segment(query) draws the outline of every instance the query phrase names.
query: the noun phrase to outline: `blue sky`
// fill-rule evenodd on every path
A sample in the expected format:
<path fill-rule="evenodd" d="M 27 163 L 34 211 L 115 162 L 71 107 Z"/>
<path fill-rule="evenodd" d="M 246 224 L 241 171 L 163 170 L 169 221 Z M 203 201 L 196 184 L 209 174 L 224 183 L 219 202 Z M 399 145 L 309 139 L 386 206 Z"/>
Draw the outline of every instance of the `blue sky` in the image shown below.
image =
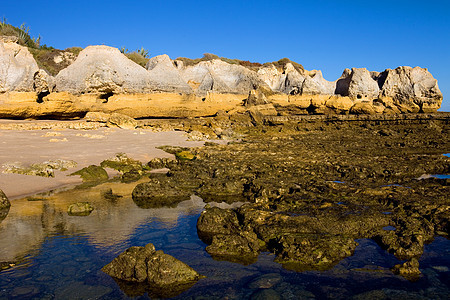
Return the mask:
<path fill-rule="evenodd" d="M 18 26 L 25 22 L 30 28 L 31 36 L 42 35 L 42 43 L 61 49 L 73 46 L 85 47 L 89 45 L 102 44 L 134 50 L 144 46 L 153 56 L 165 53 L 174 58 L 181 56 L 196 58 L 207 52 L 226 57 L 261 62 L 272 61 L 287 57 L 304 65 L 306 69 L 321 69 L 326 79 L 335 81 L 345 68 L 362 67 L 377 71 L 404 65 L 426 67 L 437 80 L 444 95 L 444 100 L 441 110 L 450 111 L 450 0 L 404 1 L 319 1 L 241 1 L 144 1 L 102 1 L 86 0 L 68 1 L 54 0 L 28 1 L 0 0 L 0 17 L 6 17 L 9 23 Z"/>

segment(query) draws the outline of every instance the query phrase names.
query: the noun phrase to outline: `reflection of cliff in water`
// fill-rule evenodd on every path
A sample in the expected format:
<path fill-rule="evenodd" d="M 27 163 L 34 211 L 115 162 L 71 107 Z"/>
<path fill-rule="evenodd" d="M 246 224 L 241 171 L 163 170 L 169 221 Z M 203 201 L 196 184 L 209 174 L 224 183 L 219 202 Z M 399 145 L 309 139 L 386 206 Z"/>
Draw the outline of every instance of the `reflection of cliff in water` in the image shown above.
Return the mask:
<path fill-rule="evenodd" d="M 0 250 L 0 261 L 15 261 L 39 248 L 45 237 L 59 235 L 86 235 L 91 243 L 100 248 L 123 244 L 135 230 L 140 225 L 153 221 L 157 221 L 161 227 L 169 228 L 175 226 L 179 216 L 199 213 L 204 205 L 201 198 L 194 196 L 173 208 L 166 208 L 142 209 L 135 205 L 131 198 L 131 192 L 136 183 L 129 184 L 117 183 L 107 183 L 88 189 L 75 189 L 47 195 L 37 198 L 26 198 L 14 200 L 7 218 L 0 225 L 0 242 L 2 246 Z M 89 216 L 80 217 L 67 215 L 67 208 L 70 204 L 83 201 L 91 202 L 95 209 Z M 115 200 L 108 200 L 102 195 L 111 188 L 115 194 L 124 196 Z"/>

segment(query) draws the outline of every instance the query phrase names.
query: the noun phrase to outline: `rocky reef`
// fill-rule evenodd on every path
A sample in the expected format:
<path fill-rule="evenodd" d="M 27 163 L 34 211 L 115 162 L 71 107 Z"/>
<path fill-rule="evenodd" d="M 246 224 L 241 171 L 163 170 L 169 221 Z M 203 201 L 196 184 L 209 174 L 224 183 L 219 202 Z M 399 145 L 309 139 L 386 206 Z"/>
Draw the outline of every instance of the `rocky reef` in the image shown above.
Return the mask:
<path fill-rule="evenodd" d="M 0 43 L 0 118 L 32 118 L 45 117 L 64 118 L 83 117 L 89 112 L 120 113 L 134 118 L 155 117 L 188 117 L 211 116 L 222 110 L 229 111 L 243 106 L 243 102 L 258 106 L 266 105 L 264 114 L 367 114 L 421 112 L 434 112 L 441 106 L 442 96 L 435 78 L 424 68 L 399 67 L 393 70 L 388 69 L 382 72 L 371 72 L 363 68 L 345 69 L 341 77 L 335 81 L 327 81 L 318 70 L 306 71 L 299 65 L 287 60 L 281 64 L 270 63 L 247 66 L 231 60 L 226 61 L 215 57 L 190 63 L 185 60 L 171 60 L 166 54 L 151 58 L 144 68 L 131 60 L 117 49 L 106 46 L 88 46 L 77 55 L 67 52 L 72 56 L 55 76 L 40 68 L 28 48 L 3 39 Z"/>
<path fill-rule="evenodd" d="M 358 244 L 357 239 L 372 239 L 381 247 L 405 262 L 391 267 L 393 272 L 413 281 L 420 277 L 419 260 L 425 245 L 433 241 L 436 236 L 449 237 L 449 180 L 423 174 L 449 174 L 450 159 L 443 155 L 450 147 L 448 119 L 388 120 L 332 120 L 315 122 L 289 121 L 279 124 L 240 127 L 243 140 L 223 145 L 209 143 L 203 148 L 190 149 L 167 147 L 171 153 L 190 153 L 190 159 L 181 159 L 181 155 L 176 155 L 177 161 L 159 162 L 151 161 L 149 165 L 170 167 L 169 174 L 152 177 L 149 182 L 139 184 L 133 192 L 133 198 L 150 207 L 164 204 L 155 195 L 165 194 L 183 197 L 195 193 L 206 201 L 247 202 L 239 208 L 227 209 L 207 206 L 197 221 L 198 236 L 207 244 L 206 251 L 217 259 L 249 264 L 255 261 L 261 251 L 270 251 L 276 255 L 276 260 L 286 268 L 298 271 L 329 269 L 346 257 L 351 256 Z M 227 121 L 223 117 L 221 125 Z"/>

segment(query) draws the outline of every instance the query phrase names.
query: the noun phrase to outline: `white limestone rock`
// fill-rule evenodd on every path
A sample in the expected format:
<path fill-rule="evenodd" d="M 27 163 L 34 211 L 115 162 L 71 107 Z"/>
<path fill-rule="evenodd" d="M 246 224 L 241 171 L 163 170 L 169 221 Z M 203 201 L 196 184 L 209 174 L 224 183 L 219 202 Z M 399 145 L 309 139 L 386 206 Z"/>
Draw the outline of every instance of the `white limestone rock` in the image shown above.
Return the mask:
<path fill-rule="evenodd" d="M 189 94 L 193 92 L 192 88 L 186 83 L 180 75 L 179 71 L 175 67 L 172 61 L 169 56 L 164 54 L 151 58 L 146 65 L 146 68 L 149 72 L 153 82 L 158 84 L 158 89 L 160 90 L 178 92 Z"/>
<path fill-rule="evenodd" d="M 34 58 L 27 48 L 12 42 L 4 43 L 0 41 L 0 92 L 18 91 L 19 92 L 29 92 L 34 91 L 34 77 L 39 68 Z"/>
<path fill-rule="evenodd" d="M 427 69 L 418 67 L 413 68 L 408 66 L 404 66 L 391 70 L 387 69 L 384 73 L 381 91 L 380 94 L 381 97 L 390 97 L 400 104 L 412 102 L 420 107 L 434 108 L 433 110 L 439 108 L 441 104 L 443 96 L 438 86 L 437 80 L 429 73 Z"/>
<path fill-rule="evenodd" d="M 184 66 L 180 63 L 178 70 L 180 71 L 181 77 L 195 89 L 198 95 L 204 95 L 208 92 L 243 94 L 248 94 L 251 90 L 256 89 L 261 86 L 268 86 L 265 82 L 258 78 L 257 73 L 239 65 L 231 64 L 218 59 L 214 59 L 210 61 L 204 61 L 192 66 Z"/>
<path fill-rule="evenodd" d="M 321 70 L 313 70 L 308 72 L 303 83 L 301 93 L 303 95 L 333 95 L 335 90 L 335 82 L 331 82 L 324 79 Z"/>

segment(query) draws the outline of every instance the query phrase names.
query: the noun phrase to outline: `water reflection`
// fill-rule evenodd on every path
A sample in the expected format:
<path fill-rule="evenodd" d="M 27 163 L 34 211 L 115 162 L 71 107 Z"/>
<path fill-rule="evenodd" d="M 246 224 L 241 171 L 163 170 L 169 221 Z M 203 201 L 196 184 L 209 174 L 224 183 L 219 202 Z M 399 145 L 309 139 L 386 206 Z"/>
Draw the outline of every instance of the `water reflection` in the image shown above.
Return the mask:
<path fill-rule="evenodd" d="M 205 204 L 200 197 L 193 196 L 188 200 L 180 203 L 175 207 L 169 207 L 142 209 L 135 205 L 131 197 L 131 193 L 136 184 L 113 183 L 104 184 L 87 189 L 80 188 L 54 193 L 41 194 L 37 197 L 13 200 L 8 216 L 4 220 L 0 225 L 0 261 L 15 261 L 19 260 L 35 249 L 39 248 L 47 236 L 73 235 L 84 235 L 92 245 L 98 248 L 120 248 L 140 225 L 156 222 L 160 228 L 172 228 L 177 225 L 179 216 L 199 214 Z M 69 216 L 67 210 L 70 205 L 77 202 L 88 202 L 95 208 L 89 216 Z M 109 190 L 122 197 L 113 200 L 103 195 Z"/>
<path fill-rule="evenodd" d="M 226 296 L 237 299 L 248 299 L 260 292 L 260 287 L 267 284 L 266 278 L 281 278 L 270 288 L 280 297 L 290 299 L 304 298 L 343 299 L 359 294 L 361 299 L 384 293 L 386 297 L 395 295 L 399 297 L 415 295 L 425 298 L 439 297 L 448 294 L 450 240 L 437 237 L 435 242 L 426 246 L 424 254 L 420 260 L 423 278 L 415 283 L 411 283 L 398 276 L 393 275 L 389 268 L 400 261 L 379 247 L 374 241 L 367 239 L 356 240 L 359 244 L 353 256 L 345 258 L 330 270 L 324 272 L 310 271 L 299 273 L 283 269 L 281 265 L 274 262 L 274 254 L 261 253 L 256 263 L 246 266 L 225 261 L 214 261 L 205 251 L 206 245 L 198 239 L 196 228 L 197 219 L 204 205 L 201 199 L 194 196 L 174 208 L 142 209 L 135 205 L 130 196 L 134 184 L 109 183 L 89 189 L 79 189 L 37 196 L 42 200 L 30 201 L 26 198 L 13 201 L 9 215 L 0 225 L 0 261 L 16 261 L 18 265 L 0 273 L 0 298 L 16 299 L 35 298 L 66 299 L 73 295 L 83 299 L 126 299 L 128 291 L 122 291 L 115 281 L 99 270 L 116 256 L 130 246 L 143 246 L 151 241 L 156 247 L 188 264 L 200 273 L 207 276 L 177 298 L 222 298 Z M 95 208 L 91 215 L 83 217 L 68 216 L 67 211 L 68 204 L 88 200 Z M 103 197 L 109 188 L 114 194 L 124 196 L 113 200 Z M 225 204 L 215 204 L 224 208 L 231 207 Z M 147 294 L 143 298 L 152 296 Z"/>

